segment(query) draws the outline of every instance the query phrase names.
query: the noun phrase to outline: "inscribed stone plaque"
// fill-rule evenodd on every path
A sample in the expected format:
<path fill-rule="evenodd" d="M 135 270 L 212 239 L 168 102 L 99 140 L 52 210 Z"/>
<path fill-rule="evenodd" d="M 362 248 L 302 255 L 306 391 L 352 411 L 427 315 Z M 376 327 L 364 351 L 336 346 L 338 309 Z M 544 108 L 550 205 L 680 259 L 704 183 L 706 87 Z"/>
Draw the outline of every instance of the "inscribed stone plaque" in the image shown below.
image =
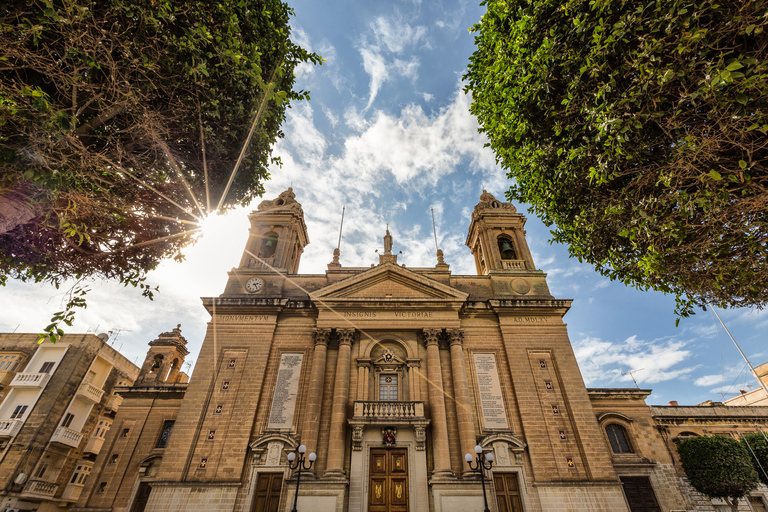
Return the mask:
<path fill-rule="evenodd" d="M 268 429 L 290 429 L 292 426 L 303 357 L 303 353 L 282 353 L 278 374 L 275 385 L 268 424 Z"/>
<path fill-rule="evenodd" d="M 499 377 L 495 358 L 495 354 L 488 353 L 484 354 L 480 353 L 474 353 L 474 358 L 476 374 L 485 429 L 505 429 L 509 428 L 505 410 Z"/>

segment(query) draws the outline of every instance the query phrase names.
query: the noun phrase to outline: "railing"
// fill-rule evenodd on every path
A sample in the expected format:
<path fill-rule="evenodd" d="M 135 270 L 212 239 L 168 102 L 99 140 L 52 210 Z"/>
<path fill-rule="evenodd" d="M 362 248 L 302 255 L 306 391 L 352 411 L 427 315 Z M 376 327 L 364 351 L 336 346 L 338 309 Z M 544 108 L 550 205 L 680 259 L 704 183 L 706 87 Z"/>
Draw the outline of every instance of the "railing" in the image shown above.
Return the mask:
<path fill-rule="evenodd" d="M 502 266 L 504 269 L 511 270 L 525 270 L 524 260 L 501 260 Z"/>
<path fill-rule="evenodd" d="M 104 390 L 98 387 L 88 383 L 82 383 L 78 389 L 77 394 L 82 397 L 97 404 L 100 402 L 102 397 L 104 393 Z"/>
<path fill-rule="evenodd" d="M 0 420 L 0 437 L 15 437 L 23 425 L 23 421 L 20 419 L 12 419 L 10 420 Z"/>
<path fill-rule="evenodd" d="M 19 387 L 24 387 L 43 388 L 50 378 L 49 373 L 27 373 L 24 372 L 16 374 L 10 384 L 10 386 Z"/>
<path fill-rule="evenodd" d="M 77 448 L 82 440 L 83 434 L 65 427 L 61 426 L 56 429 L 56 430 L 51 438 L 51 442 L 65 445 L 73 448 Z"/>
<path fill-rule="evenodd" d="M 41 480 L 31 479 L 22 492 L 22 497 L 33 498 L 53 498 L 58 487 L 57 484 Z"/>
<path fill-rule="evenodd" d="M 361 419 L 375 419 L 380 420 L 384 419 L 401 420 L 415 419 L 424 417 L 424 402 L 400 401 L 356 401 L 354 404 L 354 417 Z"/>

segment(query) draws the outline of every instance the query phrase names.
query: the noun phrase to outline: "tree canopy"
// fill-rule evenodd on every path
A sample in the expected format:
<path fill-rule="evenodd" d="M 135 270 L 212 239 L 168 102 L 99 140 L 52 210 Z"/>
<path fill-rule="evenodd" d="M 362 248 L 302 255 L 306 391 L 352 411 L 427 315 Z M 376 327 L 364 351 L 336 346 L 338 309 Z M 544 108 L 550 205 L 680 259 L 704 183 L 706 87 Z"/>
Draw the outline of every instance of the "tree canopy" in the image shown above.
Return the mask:
<path fill-rule="evenodd" d="M 278 137 L 289 100 L 308 99 L 308 92 L 294 90 L 295 68 L 302 63 L 319 63 L 321 58 L 291 42 L 289 20 L 294 11 L 279 0 L 31 0 L 12 0 L 0 6 L 0 284 L 11 278 L 59 283 L 66 278 L 88 276 L 111 278 L 136 285 L 164 258 L 181 256 L 180 251 L 195 238 L 200 220 L 210 211 L 224 209 L 261 195 L 271 159 L 271 147 Z M 231 176 L 246 141 L 239 172 Z"/>
<path fill-rule="evenodd" d="M 768 300 L 768 66 L 767 1 L 655 0 L 640 3 L 624 0 L 486 0 L 487 12 L 473 28 L 477 48 L 469 64 L 466 90 L 473 95 L 472 108 L 498 160 L 514 181 L 507 197 L 530 204 L 531 210 L 553 229 L 553 241 L 568 244 L 571 255 L 593 264 L 603 275 L 643 289 L 656 289 L 677 296 L 677 313 L 687 316 L 706 301 L 724 306 L 764 306 Z"/>
<path fill-rule="evenodd" d="M 682 441 L 677 447 L 683 469 L 688 477 L 691 485 L 698 491 L 711 498 L 718 498 L 729 499 L 734 512 L 738 512 L 738 499 L 744 496 L 758 485 L 758 476 L 752 464 L 751 456 L 743 445 L 733 438 L 720 436 L 697 436 Z"/>
<path fill-rule="evenodd" d="M 768 485 L 768 439 L 763 431 L 745 435 L 742 440 L 745 444 L 750 455 L 754 467 L 758 474 L 760 480 L 766 485 Z"/>

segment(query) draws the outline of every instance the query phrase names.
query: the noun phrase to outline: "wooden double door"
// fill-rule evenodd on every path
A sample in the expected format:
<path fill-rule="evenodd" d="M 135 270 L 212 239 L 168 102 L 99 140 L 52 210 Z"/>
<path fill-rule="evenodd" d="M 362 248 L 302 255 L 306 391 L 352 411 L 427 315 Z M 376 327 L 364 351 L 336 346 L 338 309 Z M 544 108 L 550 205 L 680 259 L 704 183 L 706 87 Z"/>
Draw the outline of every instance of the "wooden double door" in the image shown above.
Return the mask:
<path fill-rule="evenodd" d="M 408 473 L 407 450 L 398 448 L 372 448 L 370 455 L 368 512 L 408 512 Z"/>
<path fill-rule="evenodd" d="M 499 512 L 523 512 L 517 474 L 515 473 L 493 473 L 493 478 Z"/>
<path fill-rule="evenodd" d="M 259 473 L 257 480 L 252 512 L 278 512 L 278 508 L 282 491 L 283 477 L 283 473 Z"/>

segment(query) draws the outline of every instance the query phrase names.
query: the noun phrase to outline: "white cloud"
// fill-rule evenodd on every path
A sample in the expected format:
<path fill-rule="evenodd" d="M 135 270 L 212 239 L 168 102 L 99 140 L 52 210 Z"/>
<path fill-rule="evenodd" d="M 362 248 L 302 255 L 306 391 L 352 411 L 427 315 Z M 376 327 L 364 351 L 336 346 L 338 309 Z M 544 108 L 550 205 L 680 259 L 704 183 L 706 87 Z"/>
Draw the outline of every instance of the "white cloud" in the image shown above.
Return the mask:
<path fill-rule="evenodd" d="M 395 17 L 389 18 L 381 16 L 376 18 L 370 25 L 374 39 L 374 44 L 382 49 L 391 53 L 401 53 L 407 48 L 411 46 L 415 46 L 426 41 L 426 27 L 422 26 L 413 26 L 407 23 L 402 16 L 396 15 Z"/>
<path fill-rule="evenodd" d="M 617 381 L 633 385 L 632 377 L 628 372 L 632 371 L 635 378 L 640 386 L 676 379 L 686 376 L 695 370 L 695 366 L 679 366 L 691 357 L 691 351 L 686 349 L 688 342 L 672 339 L 646 341 L 633 336 L 622 342 L 612 342 L 593 337 L 586 337 L 573 343 L 574 351 L 584 378 L 587 385 L 616 385 Z"/>

